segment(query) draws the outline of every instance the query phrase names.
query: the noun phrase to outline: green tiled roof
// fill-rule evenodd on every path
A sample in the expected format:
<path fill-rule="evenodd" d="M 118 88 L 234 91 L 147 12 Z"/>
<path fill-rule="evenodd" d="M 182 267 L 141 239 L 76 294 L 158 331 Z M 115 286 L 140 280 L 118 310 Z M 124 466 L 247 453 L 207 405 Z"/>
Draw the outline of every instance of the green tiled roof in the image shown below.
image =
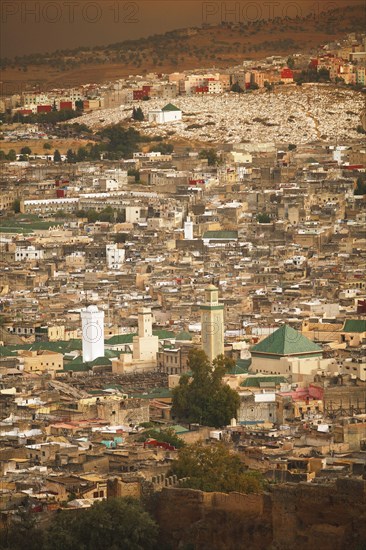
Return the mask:
<path fill-rule="evenodd" d="M 115 351 L 106 349 L 104 355 L 106 358 L 111 359 L 115 358 L 119 358 L 120 353 Z"/>
<path fill-rule="evenodd" d="M 162 108 L 162 111 L 180 111 L 180 109 L 176 107 L 176 106 L 171 103 L 169 103 Z"/>
<path fill-rule="evenodd" d="M 362 319 L 354 319 L 350 320 L 346 320 L 344 326 L 342 330 L 342 332 L 355 333 L 361 333 L 366 332 L 366 320 Z"/>
<path fill-rule="evenodd" d="M 168 388 L 164 387 L 162 388 L 156 388 L 152 389 L 149 393 L 145 394 L 134 394 L 131 396 L 135 398 L 148 399 L 171 398 L 171 390 Z"/>
<path fill-rule="evenodd" d="M 0 356 L 5 357 L 15 356 L 17 355 L 16 350 L 14 350 L 12 346 L 0 346 Z"/>
<path fill-rule="evenodd" d="M 285 377 L 280 375 L 276 375 L 278 376 L 258 376 L 248 377 L 239 385 L 242 387 L 256 387 L 260 388 L 262 383 L 273 383 L 273 385 L 278 385 L 286 381 Z"/>
<path fill-rule="evenodd" d="M 304 336 L 299 332 L 287 325 L 283 325 L 278 329 L 253 347 L 251 351 L 253 355 L 260 354 L 267 354 L 283 356 L 303 354 L 310 353 L 310 354 L 322 352 L 322 348 L 312 341 Z"/>
<path fill-rule="evenodd" d="M 36 351 L 40 350 L 44 350 L 58 352 L 64 354 L 73 351 L 82 349 L 82 344 L 81 340 L 77 339 L 66 341 L 58 341 L 52 342 L 44 341 L 35 342 L 31 344 L 23 344 L 11 345 L 6 347 L 7 350 L 12 352 L 18 350 Z"/>
<path fill-rule="evenodd" d="M 133 337 L 139 335 L 136 333 L 131 333 L 129 334 L 117 335 L 112 337 L 104 341 L 108 345 L 114 345 L 133 344 Z M 174 332 L 162 329 L 162 330 L 153 331 L 153 335 L 159 337 L 159 339 L 168 339 L 175 338 Z"/>
<path fill-rule="evenodd" d="M 84 363 L 83 362 L 82 356 L 78 356 L 76 357 L 71 361 L 66 364 L 72 365 L 76 365 Z"/>
<path fill-rule="evenodd" d="M 109 366 L 112 364 L 111 361 L 108 357 L 99 357 L 90 362 L 83 362 L 82 357 L 83 356 L 79 356 L 72 361 L 64 365 L 64 371 L 86 371 L 90 370 L 93 366 Z"/>
<path fill-rule="evenodd" d="M 236 231 L 222 230 L 219 230 L 215 231 L 206 231 L 203 236 L 203 239 L 215 239 L 219 240 L 238 239 L 238 232 Z"/>
<path fill-rule="evenodd" d="M 110 359 L 102 356 L 97 358 L 92 361 L 87 363 L 88 365 L 95 366 L 108 366 L 112 364 Z"/>
<path fill-rule="evenodd" d="M 236 362 L 235 366 L 227 371 L 227 374 L 235 375 L 244 374 L 248 373 L 248 370 L 251 364 L 251 359 L 238 359 Z"/>
<path fill-rule="evenodd" d="M 176 336 L 176 340 L 179 341 L 190 341 L 192 340 L 192 336 L 190 333 L 183 331 Z"/>
<path fill-rule="evenodd" d="M 134 335 L 135 336 L 137 336 L 137 333 L 130 333 L 132 334 L 127 334 L 117 335 L 112 337 L 107 340 L 104 342 L 108 345 L 132 344 Z"/>
<path fill-rule="evenodd" d="M 86 372 L 92 369 L 91 368 L 88 363 L 82 363 L 76 364 L 70 363 L 65 365 L 64 364 L 63 370 L 67 372 Z"/>
<path fill-rule="evenodd" d="M 153 331 L 153 335 L 158 336 L 160 340 L 161 339 L 173 339 L 175 338 L 175 334 L 174 332 L 163 329 L 159 330 Z"/>

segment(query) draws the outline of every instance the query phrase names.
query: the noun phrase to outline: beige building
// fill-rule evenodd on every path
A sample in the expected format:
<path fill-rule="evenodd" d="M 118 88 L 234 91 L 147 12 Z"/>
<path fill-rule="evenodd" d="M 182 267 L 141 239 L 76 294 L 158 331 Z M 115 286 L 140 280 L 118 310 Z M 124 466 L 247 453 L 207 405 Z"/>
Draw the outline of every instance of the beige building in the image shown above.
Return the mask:
<path fill-rule="evenodd" d="M 36 351 L 21 350 L 18 353 L 19 360 L 24 372 L 29 373 L 47 373 L 45 372 L 54 373 L 63 370 L 63 355 L 57 352 L 40 350 Z"/>
<path fill-rule="evenodd" d="M 278 329 L 253 347 L 251 351 L 252 357 L 252 363 L 251 368 L 252 372 L 268 374 L 274 374 L 292 377 L 293 381 L 305 381 L 312 378 L 320 371 L 327 371 L 332 366 L 332 360 L 323 358 L 322 348 L 317 344 L 307 338 L 297 331 L 287 325 L 283 325 Z"/>
<path fill-rule="evenodd" d="M 159 341 L 158 336 L 153 336 L 152 331 L 152 316 L 150 308 L 141 308 L 138 313 L 138 336 L 133 337 L 133 359 L 139 361 L 151 361 L 156 362 L 159 345 Z"/>

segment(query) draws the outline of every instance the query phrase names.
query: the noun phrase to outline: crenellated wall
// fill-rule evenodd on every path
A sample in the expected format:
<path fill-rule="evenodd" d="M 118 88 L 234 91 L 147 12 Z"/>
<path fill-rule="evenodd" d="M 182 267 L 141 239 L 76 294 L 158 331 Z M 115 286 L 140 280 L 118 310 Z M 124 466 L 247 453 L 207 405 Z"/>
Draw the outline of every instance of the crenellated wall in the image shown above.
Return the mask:
<path fill-rule="evenodd" d="M 272 487 L 269 493 L 261 495 L 246 495 L 238 493 L 206 493 L 190 489 L 164 488 L 157 498 L 156 517 L 161 529 L 161 542 L 173 550 L 188 547 L 192 550 L 306 550 L 314 548 L 325 550 L 363 550 L 366 546 L 366 480 L 343 478 L 337 480 L 335 484 L 321 485 L 306 483 L 277 485 Z"/>

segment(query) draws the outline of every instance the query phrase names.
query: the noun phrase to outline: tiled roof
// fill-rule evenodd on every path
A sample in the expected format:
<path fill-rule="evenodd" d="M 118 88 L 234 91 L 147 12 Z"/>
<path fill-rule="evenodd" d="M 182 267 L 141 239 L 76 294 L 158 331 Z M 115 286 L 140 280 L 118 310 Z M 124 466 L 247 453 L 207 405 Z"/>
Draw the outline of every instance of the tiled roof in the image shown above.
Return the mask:
<path fill-rule="evenodd" d="M 132 394 L 131 397 L 145 399 L 153 399 L 166 398 L 170 398 L 172 397 L 171 390 L 168 388 L 162 387 L 164 388 L 155 388 L 150 391 L 150 393 L 138 394 Z"/>
<path fill-rule="evenodd" d="M 132 344 L 134 335 L 135 336 L 137 336 L 137 333 L 129 333 L 131 334 L 127 334 L 117 335 L 113 336 L 107 340 L 104 341 L 107 345 L 128 344 Z"/>
<path fill-rule="evenodd" d="M 190 341 L 192 340 L 192 336 L 190 333 L 183 331 L 176 336 L 176 340 L 179 341 Z"/>
<path fill-rule="evenodd" d="M 256 353 L 263 354 L 272 354 L 282 356 L 320 352 L 322 352 L 322 348 L 309 339 L 304 336 L 299 332 L 287 325 L 283 325 L 278 329 L 253 347 L 251 351 L 255 356 Z"/>
<path fill-rule="evenodd" d="M 342 330 L 342 332 L 356 333 L 361 333 L 366 332 L 366 320 L 362 319 L 354 319 L 350 320 L 346 320 L 344 326 Z"/>
<path fill-rule="evenodd" d="M 133 337 L 139 335 L 136 333 L 129 333 L 131 334 L 126 334 L 113 336 L 104 342 L 108 345 L 112 345 L 131 344 L 133 343 Z M 175 338 L 174 332 L 162 329 L 162 330 L 153 331 L 153 335 L 159 337 L 159 339 L 168 339 Z"/>
<path fill-rule="evenodd" d="M 248 370 L 251 364 L 251 359 L 238 359 L 236 362 L 235 366 L 227 371 L 227 374 L 234 375 L 244 374 L 248 373 Z"/>
<path fill-rule="evenodd" d="M 171 103 L 169 103 L 162 108 L 162 111 L 180 111 L 180 109 L 176 107 L 176 106 Z"/>

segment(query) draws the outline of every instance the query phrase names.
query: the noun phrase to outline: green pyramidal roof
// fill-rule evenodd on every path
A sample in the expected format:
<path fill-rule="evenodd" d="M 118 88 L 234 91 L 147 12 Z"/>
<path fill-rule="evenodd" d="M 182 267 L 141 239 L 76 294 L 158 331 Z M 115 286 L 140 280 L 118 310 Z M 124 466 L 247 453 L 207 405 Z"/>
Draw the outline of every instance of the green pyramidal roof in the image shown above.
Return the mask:
<path fill-rule="evenodd" d="M 254 355 L 259 354 L 270 354 L 282 356 L 312 353 L 322 353 L 322 348 L 312 341 L 304 336 L 299 332 L 287 325 L 283 325 L 278 329 L 252 348 L 252 352 Z"/>
<path fill-rule="evenodd" d="M 176 107 L 176 106 L 171 103 L 169 103 L 163 107 L 162 110 L 163 111 L 180 111 L 180 109 Z"/>

